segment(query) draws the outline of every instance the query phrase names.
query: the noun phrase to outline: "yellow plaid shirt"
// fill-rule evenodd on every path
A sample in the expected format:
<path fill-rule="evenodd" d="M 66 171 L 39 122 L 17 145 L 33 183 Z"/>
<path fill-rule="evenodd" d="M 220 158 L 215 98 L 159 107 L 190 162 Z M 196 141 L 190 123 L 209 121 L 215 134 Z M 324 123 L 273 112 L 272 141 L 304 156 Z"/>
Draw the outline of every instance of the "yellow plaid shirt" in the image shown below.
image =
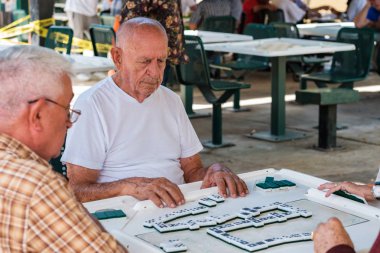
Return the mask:
<path fill-rule="evenodd" d="M 68 187 L 66 180 L 53 171 L 48 163 L 20 142 L 6 135 L 0 134 L 0 252 L 86 252 L 125 252 L 112 236 L 102 231 L 89 216 L 82 205 L 77 201 L 73 193 Z"/>

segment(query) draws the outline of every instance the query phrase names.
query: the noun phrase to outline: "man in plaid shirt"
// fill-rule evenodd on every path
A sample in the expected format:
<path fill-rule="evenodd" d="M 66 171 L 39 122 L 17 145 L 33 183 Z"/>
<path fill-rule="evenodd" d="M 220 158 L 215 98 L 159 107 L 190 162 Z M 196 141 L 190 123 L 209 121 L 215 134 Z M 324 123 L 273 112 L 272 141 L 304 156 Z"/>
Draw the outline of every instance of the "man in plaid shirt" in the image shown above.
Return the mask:
<path fill-rule="evenodd" d="M 59 154 L 66 132 L 79 117 L 81 112 L 70 109 L 70 102 L 73 96 L 70 77 L 70 65 L 63 57 L 51 50 L 33 46 L 15 46 L 0 52 L 0 77 L 2 81 L 0 91 L 0 252 L 127 252 L 124 248 L 95 221 L 91 217 L 82 205 L 77 201 L 66 180 L 52 169 L 47 161 Z"/>

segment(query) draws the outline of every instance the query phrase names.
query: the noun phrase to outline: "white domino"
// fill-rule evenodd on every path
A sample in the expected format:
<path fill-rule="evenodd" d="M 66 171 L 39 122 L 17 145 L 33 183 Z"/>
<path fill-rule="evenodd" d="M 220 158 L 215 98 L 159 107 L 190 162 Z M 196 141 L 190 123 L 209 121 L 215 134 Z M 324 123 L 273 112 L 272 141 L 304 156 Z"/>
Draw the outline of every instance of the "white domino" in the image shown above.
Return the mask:
<path fill-rule="evenodd" d="M 189 225 L 186 223 L 177 223 L 171 224 L 159 223 L 155 223 L 153 227 L 158 231 L 161 233 L 168 232 L 177 231 L 187 229 L 189 228 Z"/>
<path fill-rule="evenodd" d="M 258 218 L 250 218 L 246 220 L 250 222 L 251 222 L 252 226 L 256 227 L 255 228 L 264 226 L 265 225 L 263 221 L 262 221 Z"/>
<path fill-rule="evenodd" d="M 187 246 L 184 244 L 179 240 L 169 240 L 169 241 L 161 243 L 160 244 L 159 246 L 166 252 L 168 253 L 171 252 L 178 252 L 187 251 Z"/>
<path fill-rule="evenodd" d="M 282 237 L 274 237 L 276 238 L 265 239 L 264 242 L 269 246 L 274 246 L 282 244 L 286 242 Z"/>
<path fill-rule="evenodd" d="M 217 202 L 208 198 L 201 198 L 198 202 L 198 204 L 204 205 L 208 207 L 213 207 L 217 205 Z"/>
<path fill-rule="evenodd" d="M 201 227 L 209 226 L 213 226 L 217 225 L 217 221 L 213 220 L 215 219 L 210 219 L 207 218 L 203 219 L 195 220 L 196 223 Z"/>
<path fill-rule="evenodd" d="M 278 222 L 283 222 L 287 221 L 287 220 L 286 216 L 280 213 L 274 212 L 272 212 L 269 214 L 275 217 L 276 217 Z"/>
<path fill-rule="evenodd" d="M 218 203 L 224 202 L 225 200 L 226 199 L 218 194 L 213 194 L 208 196 L 207 197 L 207 198 L 212 200 Z"/>
<path fill-rule="evenodd" d="M 260 212 L 253 208 L 249 208 L 245 207 L 247 208 L 243 208 L 239 211 L 241 212 L 239 213 L 248 212 L 252 214 L 252 216 L 256 216 L 260 215 Z"/>
<path fill-rule="evenodd" d="M 251 243 L 245 246 L 244 249 L 245 249 L 252 252 L 252 251 L 256 251 L 268 248 L 268 246 L 265 242 L 261 241 L 253 243 Z"/>
<path fill-rule="evenodd" d="M 290 234 L 292 235 L 283 236 L 283 239 L 287 242 L 295 242 L 302 241 L 304 240 L 301 234 Z"/>
<path fill-rule="evenodd" d="M 290 211 L 289 212 L 285 212 L 283 215 L 288 219 L 290 219 L 300 217 L 300 214 L 298 212 L 294 212 Z"/>
<path fill-rule="evenodd" d="M 226 232 L 222 230 L 217 227 L 213 228 L 209 228 L 207 231 L 207 233 L 215 237 L 220 239 L 222 238 L 224 234 L 228 234 Z"/>
<path fill-rule="evenodd" d="M 190 220 L 186 222 L 188 224 L 188 228 L 191 230 L 196 230 L 200 228 L 200 226 L 197 222 L 193 220 Z"/>
<path fill-rule="evenodd" d="M 143 226 L 145 227 L 152 228 L 153 226 L 156 222 L 156 220 L 154 219 L 149 219 L 151 220 L 144 221 Z"/>
<path fill-rule="evenodd" d="M 197 206 L 193 208 L 190 208 L 189 210 L 193 216 L 194 215 L 203 213 L 208 212 L 209 208 L 205 206 Z"/>
<path fill-rule="evenodd" d="M 240 218 L 245 219 L 246 219 L 250 218 L 254 216 L 252 212 L 239 212 L 237 216 Z"/>

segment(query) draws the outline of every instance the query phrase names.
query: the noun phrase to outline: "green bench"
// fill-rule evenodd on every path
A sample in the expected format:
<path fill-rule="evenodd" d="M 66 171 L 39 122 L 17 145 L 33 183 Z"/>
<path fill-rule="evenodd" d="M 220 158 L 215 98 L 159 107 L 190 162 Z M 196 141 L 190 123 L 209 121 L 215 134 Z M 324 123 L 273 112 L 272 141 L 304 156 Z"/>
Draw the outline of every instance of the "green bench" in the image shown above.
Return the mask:
<path fill-rule="evenodd" d="M 296 91 L 296 101 L 301 104 L 315 104 L 319 105 L 319 137 L 318 148 L 323 149 L 330 149 L 336 147 L 336 133 L 337 111 L 337 105 L 341 104 L 357 102 L 359 99 L 359 92 L 355 90 L 342 88 L 323 88 L 319 89 L 312 89 L 300 90 Z"/>

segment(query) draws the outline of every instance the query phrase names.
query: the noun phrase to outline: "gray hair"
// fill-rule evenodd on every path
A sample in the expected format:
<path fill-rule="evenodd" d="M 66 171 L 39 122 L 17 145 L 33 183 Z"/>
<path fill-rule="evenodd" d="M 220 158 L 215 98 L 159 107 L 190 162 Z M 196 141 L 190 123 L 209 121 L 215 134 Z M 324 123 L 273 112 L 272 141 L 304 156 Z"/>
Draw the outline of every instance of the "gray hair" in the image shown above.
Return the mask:
<path fill-rule="evenodd" d="M 71 64 L 62 56 L 50 49 L 34 46 L 13 46 L 4 50 L 0 51 L 0 117 L 13 117 L 28 101 L 43 97 L 47 97 L 53 99 L 58 97 L 63 94 L 63 83 L 61 78 L 66 74 L 72 76 Z"/>
<path fill-rule="evenodd" d="M 167 34 L 165 29 L 162 25 L 161 23 L 156 20 L 150 18 L 144 17 L 136 17 L 123 22 L 122 23 L 117 33 L 116 40 L 116 44 L 117 46 L 122 48 L 124 43 L 126 42 L 126 39 L 132 38 L 135 34 L 137 30 L 147 28 L 154 28 L 162 32 L 166 37 L 167 39 Z"/>

